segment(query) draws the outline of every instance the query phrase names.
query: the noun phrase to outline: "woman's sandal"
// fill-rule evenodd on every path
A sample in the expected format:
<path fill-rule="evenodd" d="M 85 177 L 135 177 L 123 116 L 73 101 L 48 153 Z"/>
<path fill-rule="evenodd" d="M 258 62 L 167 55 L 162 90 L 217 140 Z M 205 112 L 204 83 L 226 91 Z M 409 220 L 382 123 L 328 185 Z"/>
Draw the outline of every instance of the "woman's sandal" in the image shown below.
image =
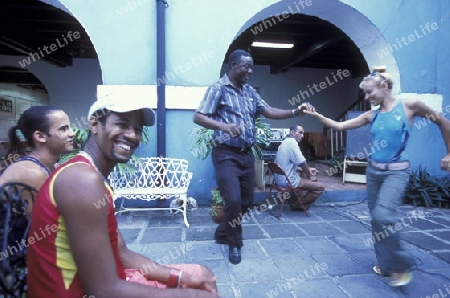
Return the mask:
<path fill-rule="evenodd" d="M 388 274 L 383 273 L 381 270 L 379 265 L 375 265 L 373 268 L 373 270 L 376 274 L 384 276 L 388 276 Z"/>
<path fill-rule="evenodd" d="M 404 273 L 392 273 L 390 279 L 391 280 L 387 283 L 391 286 L 404 286 L 410 283 L 413 277 L 413 276 L 412 272 L 406 272 Z"/>

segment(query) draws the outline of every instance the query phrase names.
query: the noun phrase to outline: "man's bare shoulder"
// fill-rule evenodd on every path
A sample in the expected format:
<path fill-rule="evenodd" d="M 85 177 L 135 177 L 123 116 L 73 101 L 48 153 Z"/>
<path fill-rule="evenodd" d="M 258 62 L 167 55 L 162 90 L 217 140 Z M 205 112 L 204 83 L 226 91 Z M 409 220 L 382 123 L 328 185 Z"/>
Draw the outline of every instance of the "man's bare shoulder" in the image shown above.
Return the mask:
<path fill-rule="evenodd" d="M 78 163 L 62 168 L 54 180 L 54 190 L 55 200 L 60 202 L 64 201 L 71 202 L 75 200 L 77 204 L 90 203 L 98 201 L 98 197 L 106 193 L 106 188 L 102 176 L 94 169 L 86 163 Z"/>
<path fill-rule="evenodd" d="M 80 163 L 76 163 L 69 166 L 62 166 L 55 180 L 55 185 L 60 184 L 64 185 L 66 183 L 73 185 L 73 184 L 81 186 L 86 185 L 94 185 L 98 183 L 103 181 L 100 174 L 93 168 L 87 163 L 82 162 Z"/>

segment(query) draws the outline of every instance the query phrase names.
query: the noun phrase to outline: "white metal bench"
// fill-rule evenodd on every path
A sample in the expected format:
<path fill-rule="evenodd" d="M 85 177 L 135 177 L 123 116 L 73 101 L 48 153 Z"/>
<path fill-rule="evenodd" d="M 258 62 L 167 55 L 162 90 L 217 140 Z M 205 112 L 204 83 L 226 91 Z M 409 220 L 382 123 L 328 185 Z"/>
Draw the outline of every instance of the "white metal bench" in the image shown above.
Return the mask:
<path fill-rule="evenodd" d="M 192 173 L 188 171 L 188 161 L 184 159 L 174 158 L 152 157 L 143 157 L 136 159 L 131 159 L 128 163 L 132 168 L 120 173 L 117 166 L 109 176 L 110 183 L 114 190 L 114 199 L 123 198 L 120 207 L 116 212 L 116 214 L 127 211 L 160 210 L 179 211 L 183 213 L 185 226 L 189 227 L 187 216 L 187 191 L 192 177 Z M 180 200 L 180 206 L 140 208 L 132 208 L 124 207 L 125 200 L 130 199 L 138 199 L 147 201 L 156 200 L 165 200 L 171 198 Z"/>

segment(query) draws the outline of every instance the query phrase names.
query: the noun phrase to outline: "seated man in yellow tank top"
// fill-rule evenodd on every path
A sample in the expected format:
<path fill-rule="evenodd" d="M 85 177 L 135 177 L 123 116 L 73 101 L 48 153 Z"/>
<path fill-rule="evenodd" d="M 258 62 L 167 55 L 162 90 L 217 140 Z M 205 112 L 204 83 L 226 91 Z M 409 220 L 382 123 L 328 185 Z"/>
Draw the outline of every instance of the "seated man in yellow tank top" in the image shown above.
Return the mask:
<path fill-rule="evenodd" d="M 194 264 L 168 265 L 163 266 L 127 248 L 120 232 L 114 212 L 113 191 L 105 180 L 117 164 L 127 162 L 140 143 L 143 126 L 150 126 L 154 124 L 155 118 L 153 111 L 146 107 L 145 100 L 139 102 L 125 94 L 106 94 L 93 104 L 89 113 L 90 134 L 83 151 L 57 168 L 42 186 L 33 209 L 30 234 L 45 232 L 45 237 L 29 246 L 28 259 L 28 297 L 105 297 L 218 297 L 214 274 L 205 266 Z M 97 208 L 98 200 L 110 203 L 103 207 Z"/>

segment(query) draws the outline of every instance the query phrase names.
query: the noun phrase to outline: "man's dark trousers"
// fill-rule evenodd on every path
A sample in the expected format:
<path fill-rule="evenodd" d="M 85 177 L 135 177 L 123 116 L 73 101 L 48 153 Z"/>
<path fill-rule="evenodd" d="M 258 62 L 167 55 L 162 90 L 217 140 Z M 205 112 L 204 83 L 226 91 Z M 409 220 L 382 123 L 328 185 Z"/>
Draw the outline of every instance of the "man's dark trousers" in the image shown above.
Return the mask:
<path fill-rule="evenodd" d="M 251 150 L 241 152 L 236 148 L 228 147 L 220 145 L 212 149 L 212 159 L 216 172 L 216 180 L 221 194 L 225 200 L 225 217 L 216 229 L 215 237 L 227 240 L 229 245 L 241 247 L 243 243 L 242 238 L 242 230 L 241 221 L 242 217 L 248 210 L 251 206 L 253 200 L 255 183 L 255 178 L 254 157 Z"/>

